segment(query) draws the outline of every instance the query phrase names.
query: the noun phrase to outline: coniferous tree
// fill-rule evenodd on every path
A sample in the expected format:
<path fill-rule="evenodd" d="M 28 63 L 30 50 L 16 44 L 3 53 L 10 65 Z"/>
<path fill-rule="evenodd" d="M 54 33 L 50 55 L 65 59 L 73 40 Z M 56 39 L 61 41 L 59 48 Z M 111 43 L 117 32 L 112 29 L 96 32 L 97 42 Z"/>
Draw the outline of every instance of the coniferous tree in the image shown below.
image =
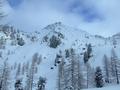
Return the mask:
<path fill-rule="evenodd" d="M 46 78 L 40 77 L 38 82 L 37 85 L 37 90 L 45 90 Z"/>
<path fill-rule="evenodd" d="M 84 63 L 87 63 L 90 58 L 92 57 L 91 52 L 92 54 L 92 48 L 91 44 L 88 44 L 87 49 L 88 50 L 84 52 L 84 56 L 83 60 L 84 58 Z"/>
<path fill-rule="evenodd" d="M 67 59 L 70 55 L 69 49 L 66 49 L 65 52 L 65 56 Z"/>
<path fill-rule="evenodd" d="M 97 67 L 96 70 L 95 75 L 95 79 L 96 87 L 99 88 L 103 87 L 104 83 L 103 78 L 102 71 L 100 67 Z"/>
<path fill-rule="evenodd" d="M 84 63 L 88 62 L 88 60 L 89 60 L 87 51 L 85 51 L 84 54 Z"/>
<path fill-rule="evenodd" d="M 59 44 L 60 46 L 61 42 L 61 41 L 57 36 L 53 35 L 50 39 L 50 45 L 48 45 L 52 48 L 57 48 Z"/>
<path fill-rule="evenodd" d="M 89 59 L 91 56 L 92 51 L 92 47 L 91 44 L 88 44 L 87 50 L 88 56 Z"/>
<path fill-rule="evenodd" d="M 16 79 L 15 86 L 15 90 L 23 90 L 22 81 L 18 79 L 17 81 Z"/>
<path fill-rule="evenodd" d="M 22 46 L 26 43 L 25 42 L 23 38 L 18 38 L 17 41 L 18 41 L 18 45 Z"/>

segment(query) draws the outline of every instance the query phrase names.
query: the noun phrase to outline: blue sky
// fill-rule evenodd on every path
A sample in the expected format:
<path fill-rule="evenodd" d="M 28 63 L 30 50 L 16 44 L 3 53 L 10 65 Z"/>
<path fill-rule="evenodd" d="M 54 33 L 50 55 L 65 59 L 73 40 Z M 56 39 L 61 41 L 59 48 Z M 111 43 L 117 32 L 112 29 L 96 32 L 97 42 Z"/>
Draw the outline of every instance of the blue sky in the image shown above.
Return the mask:
<path fill-rule="evenodd" d="M 12 13 L 9 16 L 8 21 L 13 25 L 23 30 L 28 31 L 36 30 L 37 29 L 42 28 L 47 25 L 53 23 L 57 21 L 60 21 L 67 25 L 77 28 L 83 29 L 92 34 L 97 34 L 105 36 L 109 36 L 114 34 L 118 32 L 120 32 L 120 13 L 119 9 L 120 7 L 119 2 L 120 4 L 120 0 L 109 0 L 109 3 L 108 0 L 8 0 L 9 4 L 12 9 Z"/>

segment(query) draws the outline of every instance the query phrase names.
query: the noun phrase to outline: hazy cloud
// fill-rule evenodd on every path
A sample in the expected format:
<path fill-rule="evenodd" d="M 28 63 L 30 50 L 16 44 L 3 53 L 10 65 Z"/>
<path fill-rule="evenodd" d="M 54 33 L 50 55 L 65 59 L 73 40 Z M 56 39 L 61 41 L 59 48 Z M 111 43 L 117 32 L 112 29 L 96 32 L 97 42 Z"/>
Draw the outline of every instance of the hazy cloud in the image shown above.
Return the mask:
<path fill-rule="evenodd" d="M 118 0 L 77 0 L 24 0 L 17 8 L 13 8 L 12 12 L 11 13 L 7 19 L 7 21 L 13 25 L 21 29 L 28 31 L 35 30 L 41 28 L 42 28 L 47 25 L 53 23 L 57 21 L 61 21 L 66 24 L 73 27 L 82 29 L 92 34 L 99 34 L 105 36 L 107 36 L 111 35 L 120 31 L 120 10 L 119 12 L 120 4 L 119 6 L 120 1 Z"/>

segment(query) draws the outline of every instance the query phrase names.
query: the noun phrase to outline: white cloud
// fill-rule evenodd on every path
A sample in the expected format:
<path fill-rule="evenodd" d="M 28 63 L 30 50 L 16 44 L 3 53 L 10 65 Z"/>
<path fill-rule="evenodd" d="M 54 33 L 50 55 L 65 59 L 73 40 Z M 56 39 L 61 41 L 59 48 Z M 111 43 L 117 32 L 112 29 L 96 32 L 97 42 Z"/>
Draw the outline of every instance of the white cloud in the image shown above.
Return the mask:
<path fill-rule="evenodd" d="M 84 18 L 83 15 L 85 15 L 80 13 L 74 12 L 71 10 L 71 5 L 77 1 L 78 2 L 82 0 L 79 0 L 42 0 L 25 0 L 20 6 L 19 8 L 13 10 L 13 11 L 9 16 L 7 21 L 9 20 L 10 23 L 19 28 L 28 31 L 35 30 L 39 28 L 42 28 L 47 25 L 51 23 L 53 23 L 57 21 L 61 21 L 66 24 L 73 27 L 82 29 L 92 34 L 99 34 L 104 36 L 108 36 L 116 33 L 120 31 L 120 10 L 119 12 L 120 4 L 119 6 L 120 1 L 118 0 L 83 0 L 85 1 L 79 4 L 82 5 L 85 4 L 79 8 L 87 8 L 91 10 L 90 12 L 90 13 L 94 12 L 92 10 L 96 10 L 99 15 L 104 19 L 102 20 L 98 20 L 96 19 L 92 21 L 94 22 L 88 22 L 83 19 Z"/>

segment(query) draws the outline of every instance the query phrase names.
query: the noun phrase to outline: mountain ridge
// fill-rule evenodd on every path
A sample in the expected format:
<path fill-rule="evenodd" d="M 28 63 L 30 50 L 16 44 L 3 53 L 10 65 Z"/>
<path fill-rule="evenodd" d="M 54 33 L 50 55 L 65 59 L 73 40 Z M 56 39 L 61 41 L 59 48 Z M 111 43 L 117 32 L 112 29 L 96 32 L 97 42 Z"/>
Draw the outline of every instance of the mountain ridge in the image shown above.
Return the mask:
<path fill-rule="evenodd" d="M 41 63 L 40 65 L 36 65 L 38 69 L 38 73 L 36 74 L 35 75 L 35 81 L 37 81 L 39 76 L 43 76 L 47 78 L 46 90 L 55 90 L 56 88 L 56 83 L 58 72 L 58 68 L 55 64 L 55 60 L 57 55 L 59 55 L 62 51 L 63 56 L 65 56 L 65 51 L 71 49 L 71 48 L 75 49 L 77 54 L 80 55 L 80 63 L 81 61 L 83 66 L 84 64 L 83 57 L 84 53 L 87 49 L 87 47 L 90 43 L 92 47 L 92 56 L 89 61 L 90 65 L 95 68 L 98 66 L 102 66 L 102 60 L 104 55 L 106 54 L 110 60 L 111 50 L 113 48 L 114 48 L 119 58 L 120 43 L 113 43 L 112 39 L 104 38 L 100 37 L 102 36 L 97 36 L 91 35 L 88 33 L 87 32 L 72 28 L 67 26 L 60 23 L 55 23 L 49 25 L 38 32 L 37 31 L 32 33 L 27 33 L 14 29 L 14 27 L 4 26 L 2 27 L 1 25 L 0 30 L 0 57 L 1 63 L 7 60 L 10 65 L 11 68 L 15 66 L 13 65 L 17 65 L 19 68 L 19 64 L 21 64 L 21 68 L 25 63 L 25 66 L 28 62 L 31 64 L 33 55 L 36 55 L 42 59 Z M 15 69 L 11 70 L 11 71 L 13 83 L 15 82 L 16 73 L 16 69 L 14 70 Z M 20 76 L 23 80 L 23 82 L 26 78 L 25 73 L 24 75 L 20 75 Z M 13 90 L 14 87 L 13 86 L 11 90 Z M 83 67 L 83 71 L 85 68 L 86 67 Z"/>

